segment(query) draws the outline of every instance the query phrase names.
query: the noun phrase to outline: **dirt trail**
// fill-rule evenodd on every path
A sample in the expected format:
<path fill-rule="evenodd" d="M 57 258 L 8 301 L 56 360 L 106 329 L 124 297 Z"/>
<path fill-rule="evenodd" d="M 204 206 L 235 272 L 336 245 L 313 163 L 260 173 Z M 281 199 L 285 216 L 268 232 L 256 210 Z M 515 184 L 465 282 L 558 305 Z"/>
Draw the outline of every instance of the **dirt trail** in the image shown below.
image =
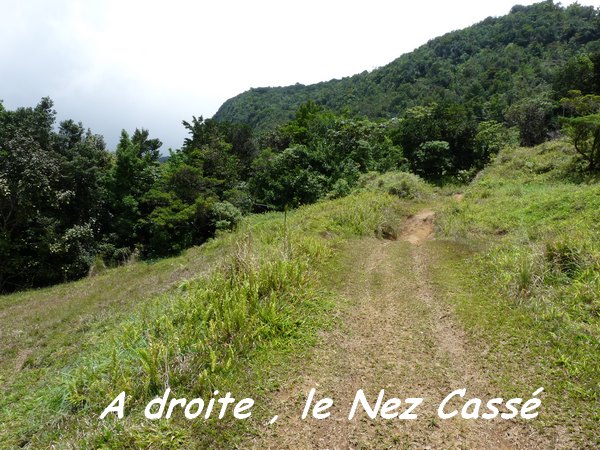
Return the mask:
<path fill-rule="evenodd" d="M 426 209 L 413 216 L 409 217 L 403 226 L 400 237 L 404 240 L 416 245 L 420 245 L 425 240 L 433 235 L 434 230 L 434 226 L 433 222 L 435 214 L 432 210 Z"/>
<path fill-rule="evenodd" d="M 495 397 L 497 393 L 490 392 L 483 376 L 479 373 L 462 330 L 454 323 L 451 312 L 437 296 L 428 278 L 428 239 L 433 236 L 434 211 L 425 210 L 407 220 L 397 241 L 363 240 L 349 250 L 348 261 L 353 267 L 343 283 L 342 293 L 349 303 L 342 307 L 340 328 L 324 334 L 311 360 L 307 361 L 301 375 L 281 389 L 272 407 L 280 416 L 274 425 L 265 424 L 262 436 L 247 445 L 256 448 L 318 449 L 401 448 L 435 449 L 440 448 L 484 449 L 541 448 L 523 426 L 505 421 L 465 420 L 461 418 L 442 420 L 437 415 L 437 407 L 442 399 L 453 390 L 466 387 L 468 398 L 477 397 L 484 399 Z M 381 389 L 385 389 L 385 399 L 419 397 L 426 399 L 417 411 L 418 420 L 384 420 L 379 417 L 372 420 L 363 412 L 352 420 L 347 420 L 351 405 L 358 389 L 363 389 L 370 402 L 374 403 Z M 312 387 L 317 389 L 317 398 L 331 397 L 335 403 L 327 420 L 300 419 L 307 394 Z M 404 401 L 400 411 L 406 408 Z"/>

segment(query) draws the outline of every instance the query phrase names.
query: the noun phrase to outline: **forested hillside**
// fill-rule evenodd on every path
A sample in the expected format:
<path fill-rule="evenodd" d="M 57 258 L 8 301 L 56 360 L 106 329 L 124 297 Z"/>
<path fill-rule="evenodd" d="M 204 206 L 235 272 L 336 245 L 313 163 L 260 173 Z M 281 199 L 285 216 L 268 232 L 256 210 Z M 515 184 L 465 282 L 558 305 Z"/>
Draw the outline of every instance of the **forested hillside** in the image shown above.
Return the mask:
<path fill-rule="evenodd" d="M 574 4 L 566 9 L 547 1 L 528 7 L 514 7 L 510 14 L 434 40 L 419 49 L 374 72 L 314 86 L 255 90 L 227 102 L 213 120 L 196 117 L 182 123 L 189 135 L 166 159 L 160 155 L 161 141 L 146 130 L 123 131 L 115 152 L 107 149 L 103 138 L 71 119 L 57 124 L 52 101 L 44 97 L 37 106 L 8 110 L 0 104 L 0 292 L 14 291 L 72 280 L 141 258 L 153 259 L 176 254 L 236 226 L 243 214 L 293 208 L 323 199 L 342 197 L 356 187 L 363 173 L 405 170 L 438 184 L 468 182 L 504 147 L 536 145 L 561 133 L 567 136 L 580 157 L 573 173 L 583 178 L 600 167 L 600 11 Z M 408 184 L 403 196 L 412 195 Z"/>
<path fill-rule="evenodd" d="M 218 120 L 246 123 L 258 130 L 267 130 L 292 118 L 299 105 L 310 100 L 336 111 L 374 118 L 399 117 L 410 107 L 438 102 L 451 102 L 463 105 L 468 115 L 474 115 L 478 120 L 517 121 L 521 110 L 536 106 L 545 117 L 546 125 L 551 125 L 553 113 L 549 100 L 566 95 L 566 89 L 590 90 L 593 84 L 597 90 L 600 84 L 600 14 L 595 8 L 575 4 L 563 7 L 548 0 L 531 6 L 514 6 L 508 15 L 497 18 L 488 18 L 476 25 L 434 39 L 411 53 L 402 56 L 384 67 L 345 78 L 306 86 L 300 84 L 284 87 L 252 89 L 225 102 L 213 118 Z M 579 76 L 592 63 L 597 67 L 593 76 Z"/>

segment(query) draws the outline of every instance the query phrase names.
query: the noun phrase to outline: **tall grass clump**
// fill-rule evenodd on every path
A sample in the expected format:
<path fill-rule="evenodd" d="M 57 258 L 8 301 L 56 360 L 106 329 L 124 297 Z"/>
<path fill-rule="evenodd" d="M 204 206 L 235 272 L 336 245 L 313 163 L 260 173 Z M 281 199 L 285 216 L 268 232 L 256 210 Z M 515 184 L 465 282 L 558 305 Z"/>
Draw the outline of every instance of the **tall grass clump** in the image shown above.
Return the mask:
<path fill-rule="evenodd" d="M 561 387 L 571 398 L 597 403 L 600 396 L 600 235 L 583 233 L 577 229 L 554 236 L 550 235 L 536 241 L 497 245 L 478 258 L 475 278 L 481 285 L 496 286 L 485 290 L 491 298 L 495 298 L 522 318 L 521 326 L 538 331 L 537 342 L 528 345 L 543 357 L 541 365 L 554 376 Z"/>
<path fill-rule="evenodd" d="M 205 394 L 217 388 L 221 377 L 254 347 L 276 336 L 283 337 L 293 335 L 296 331 L 301 308 L 296 304 L 316 301 L 314 284 L 309 281 L 314 275 L 308 255 L 301 250 L 292 258 L 288 258 L 281 247 L 272 249 L 269 255 L 262 255 L 251 247 L 251 242 L 243 241 L 224 264 L 206 279 L 188 282 L 181 287 L 178 293 L 159 302 L 143 317 L 124 324 L 121 329 L 102 349 L 106 354 L 95 353 L 69 380 L 68 402 L 75 408 L 104 404 L 121 391 L 126 391 L 132 398 L 141 399 L 156 395 L 170 385 L 188 393 Z"/>

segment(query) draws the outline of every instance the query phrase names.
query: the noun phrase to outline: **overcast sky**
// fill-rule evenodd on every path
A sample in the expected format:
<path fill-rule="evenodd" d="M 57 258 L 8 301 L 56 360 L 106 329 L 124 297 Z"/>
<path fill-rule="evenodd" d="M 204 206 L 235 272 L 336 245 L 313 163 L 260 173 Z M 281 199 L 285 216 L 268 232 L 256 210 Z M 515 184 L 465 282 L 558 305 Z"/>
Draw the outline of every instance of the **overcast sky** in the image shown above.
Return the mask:
<path fill-rule="evenodd" d="M 49 96 L 54 100 L 59 120 L 71 118 L 105 136 L 110 148 L 115 146 L 121 129 L 147 128 L 164 142 L 163 150 L 180 147 L 186 134 L 181 122 L 195 116 L 211 117 L 224 101 L 252 87 L 289 85 L 297 82 L 307 84 L 347 76 L 384 65 L 441 34 L 468 26 L 489 17 L 507 14 L 514 4 L 531 4 L 535 1 L 501 0 L 442 0 L 380 0 L 346 1 L 306 0 L 293 2 L 281 0 L 142 1 L 124 0 L 0 0 L 0 98 L 8 109 L 36 105 L 41 97 Z M 579 4 L 600 6 L 600 1 L 582 0 Z M 574 2 L 562 1 L 563 6 Z"/>

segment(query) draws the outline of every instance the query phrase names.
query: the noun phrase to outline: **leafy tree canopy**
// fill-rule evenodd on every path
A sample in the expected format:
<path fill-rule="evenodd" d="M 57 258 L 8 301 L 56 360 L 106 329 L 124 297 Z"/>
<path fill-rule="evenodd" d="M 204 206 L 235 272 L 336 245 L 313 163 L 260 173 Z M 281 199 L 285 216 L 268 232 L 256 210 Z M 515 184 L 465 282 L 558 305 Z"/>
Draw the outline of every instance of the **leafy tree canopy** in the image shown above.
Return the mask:
<path fill-rule="evenodd" d="M 365 116 L 373 119 L 400 117 L 411 107 L 439 102 L 446 99 L 465 106 L 481 121 L 486 120 L 504 121 L 507 109 L 512 105 L 530 97 L 562 98 L 569 90 L 578 89 L 585 93 L 598 92 L 600 88 L 600 14 L 597 8 L 576 4 L 565 7 L 551 1 L 545 1 L 533 5 L 514 7 L 508 15 L 496 18 L 488 18 L 473 26 L 438 37 L 412 52 L 402 56 L 384 67 L 341 79 L 306 86 L 301 84 L 275 88 L 255 88 L 226 101 L 214 116 L 215 120 L 248 124 L 258 131 L 272 130 L 278 125 L 290 120 L 299 106 L 311 100 L 338 113 L 348 113 L 353 116 Z M 532 136 L 527 132 L 522 135 L 524 142 L 538 141 L 538 130 L 532 130 Z"/>

